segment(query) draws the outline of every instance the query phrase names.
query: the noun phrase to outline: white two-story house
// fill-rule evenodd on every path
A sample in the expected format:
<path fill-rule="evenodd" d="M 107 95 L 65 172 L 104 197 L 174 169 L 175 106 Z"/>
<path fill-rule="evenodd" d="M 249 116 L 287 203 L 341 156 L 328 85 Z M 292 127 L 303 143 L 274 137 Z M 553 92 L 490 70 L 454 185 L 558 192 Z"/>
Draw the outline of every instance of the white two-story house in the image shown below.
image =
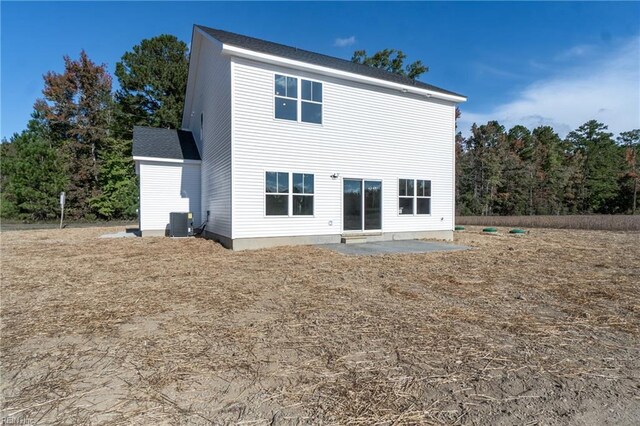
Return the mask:
<path fill-rule="evenodd" d="M 134 158 L 140 179 L 140 228 L 143 235 L 165 234 L 170 212 L 192 212 L 196 228 L 202 228 L 202 234 L 236 250 L 280 245 L 334 243 L 345 239 L 378 240 L 427 238 L 452 239 L 454 224 L 455 104 L 467 100 L 464 96 L 392 73 L 344 60 L 250 37 L 194 25 L 185 105 L 181 130 L 134 128 Z"/>

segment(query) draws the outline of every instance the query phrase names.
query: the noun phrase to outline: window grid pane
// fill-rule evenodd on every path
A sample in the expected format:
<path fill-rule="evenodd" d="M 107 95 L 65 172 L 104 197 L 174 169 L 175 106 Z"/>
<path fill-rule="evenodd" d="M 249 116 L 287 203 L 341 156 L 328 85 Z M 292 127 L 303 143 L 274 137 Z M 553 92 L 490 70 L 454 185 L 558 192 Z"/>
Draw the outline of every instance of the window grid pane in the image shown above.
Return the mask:
<path fill-rule="evenodd" d="M 313 215 L 313 209 L 314 199 L 313 195 L 293 195 L 293 215 Z"/>
<path fill-rule="evenodd" d="M 306 194 L 313 194 L 314 192 L 314 175 L 312 174 L 304 174 L 304 181 L 303 186 L 305 195 Z"/>
<path fill-rule="evenodd" d="M 297 100 L 292 100 L 287 98 L 279 97 L 275 97 L 275 117 L 279 119 L 283 119 L 295 121 L 297 120 Z"/>
<path fill-rule="evenodd" d="M 399 214 L 404 215 L 412 215 L 413 213 L 414 198 L 412 197 L 399 197 Z"/>
<path fill-rule="evenodd" d="M 430 214 L 430 204 L 431 198 L 427 197 L 417 198 L 417 214 L 423 214 L 427 215 Z"/>
<path fill-rule="evenodd" d="M 288 173 L 278 172 L 278 192 L 281 193 L 288 193 L 289 191 L 289 175 Z"/>
<path fill-rule="evenodd" d="M 302 79 L 302 88 L 301 95 L 303 100 L 312 100 L 312 84 L 310 81 Z"/>
<path fill-rule="evenodd" d="M 288 215 L 288 195 L 266 195 L 266 215 L 275 215 L 284 216 Z"/>
<path fill-rule="evenodd" d="M 301 117 L 303 122 L 306 122 L 320 124 L 322 123 L 322 105 L 310 102 L 302 101 L 302 106 Z"/>
<path fill-rule="evenodd" d="M 399 179 L 399 196 L 405 196 L 407 195 L 406 188 L 406 179 Z"/>
<path fill-rule="evenodd" d="M 294 173 L 293 176 L 293 193 L 303 193 L 303 187 L 304 175 L 302 174 Z"/>
<path fill-rule="evenodd" d="M 273 193 L 277 192 L 277 173 L 273 172 L 266 172 L 266 174 L 265 189 L 267 193 Z"/>
<path fill-rule="evenodd" d="M 275 95 L 284 96 L 286 96 L 286 77 L 281 75 L 275 75 Z"/>
<path fill-rule="evenodd" d="M 312 100 L 316 102 L 322 102 L 322 83 L 317 82 L 313 82 L 312 87 Z"/>
<path fill-rule="evenodd" d="M 427 197 L 431 196 L 431 181 L 427 180 L 418 180 L 417 190 L 418 188 L 417 196 Z"/>
<path fill-rule="evenodd" d="M 297 78 L 289 77 L 287 77 L 287 92 L 286 96 L 292 98 L 296 98 L 298 97 L 297 90 Z"/>

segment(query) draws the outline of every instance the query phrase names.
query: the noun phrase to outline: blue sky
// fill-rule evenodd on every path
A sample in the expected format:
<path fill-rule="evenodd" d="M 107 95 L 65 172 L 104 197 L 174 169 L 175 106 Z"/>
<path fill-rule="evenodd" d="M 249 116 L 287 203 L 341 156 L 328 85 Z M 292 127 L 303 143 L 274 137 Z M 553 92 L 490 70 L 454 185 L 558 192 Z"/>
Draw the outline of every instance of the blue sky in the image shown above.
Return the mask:
<path fill-rule="evenodd" d="M 421 80 L 469 96 L 469 101 L 461 106 L 460 127 L 466 134 L 471 123 L 497 119 L 507 126 L 522 123 L 530 127 L 550 123 L 562 135 L 593 117 L 605 122 L 614 133 L 640 127 L 640 2 L 563 2 L 525 3 L 521 2 L 373 3 L 276 3 L 146 2 L 46 3 L 1 1 L 1 137 L 8 137 L 24 128 L 36 99 L 41 95 L 43 74 L 50 70 L 63 71 L 62 55 L 68 54 L 75 58 L 83 48 L 95 62 L 106 63 L 111 73 L 123 53 L 143 39 L 166 33 L 172 34 L 189 43 L 193 23 L 223 29 L 348 59 L 356 48 L 372 52 L 386 47 L 403 49 L 409 60 L 421 59 L 431 69 Z"/>

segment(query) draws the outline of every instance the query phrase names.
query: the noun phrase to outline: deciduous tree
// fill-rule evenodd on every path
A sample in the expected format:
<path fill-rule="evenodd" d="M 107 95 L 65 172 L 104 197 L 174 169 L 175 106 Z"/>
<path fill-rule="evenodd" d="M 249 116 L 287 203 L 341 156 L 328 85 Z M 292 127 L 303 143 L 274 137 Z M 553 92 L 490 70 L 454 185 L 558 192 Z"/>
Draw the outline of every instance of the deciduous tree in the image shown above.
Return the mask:
<path fill-rule="evenodd" d="M 60 148 L 66 158 L 69 181 L 67 189 L 69 212 L 71 217 L 79 218 L 91 214 L 88 200 L 99 194 L 98 177 L 98 151 L 108 135 L 111 116 L 111 78 L 106 69 L 106 64 L 98 65 L 89 59 L 85 51 L 81 51 L 79 59 L 74 61 L 68 56 L 64 57 L 65 69 L 63 73 L 49 72 L 44 76 L 45 86 L 43 90 L 44 98 L 36 101 L 35 108 L 38 115 L 42 118 L 48 129 L 49 136 L 54 146 Z"/>

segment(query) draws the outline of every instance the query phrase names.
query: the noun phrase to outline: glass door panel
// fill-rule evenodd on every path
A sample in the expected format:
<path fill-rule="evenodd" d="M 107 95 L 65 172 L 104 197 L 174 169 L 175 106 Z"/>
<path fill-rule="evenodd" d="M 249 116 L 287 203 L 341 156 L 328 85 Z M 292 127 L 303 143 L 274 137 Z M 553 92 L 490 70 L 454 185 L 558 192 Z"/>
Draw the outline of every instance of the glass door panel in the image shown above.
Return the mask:
<path fill-rule="evenodd" d="M 343 184 L 343 226 L 345 231 L 352 230 L 362 230 L 362 182 L 361 180 L 348 179 L 344 179 Z"/>
<path fill-rule="evenodd" d="M 364 229 L 367 230 L 382 230 L 382 213 L 381 209 L 382 205 L 381 201 L 382 183 L 379 181 L 364 181 Z"/>

